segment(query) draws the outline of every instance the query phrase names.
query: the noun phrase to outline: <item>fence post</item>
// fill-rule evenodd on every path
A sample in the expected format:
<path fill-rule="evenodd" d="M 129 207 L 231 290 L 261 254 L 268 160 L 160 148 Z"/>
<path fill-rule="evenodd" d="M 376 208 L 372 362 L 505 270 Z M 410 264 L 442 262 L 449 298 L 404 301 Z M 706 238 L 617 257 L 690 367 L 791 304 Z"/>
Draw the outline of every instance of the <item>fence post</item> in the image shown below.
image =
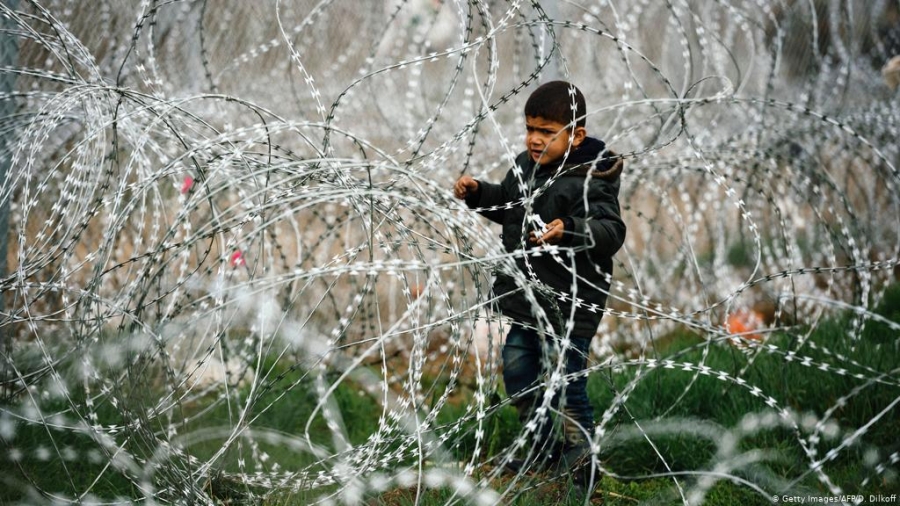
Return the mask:
<path fill-rule="evenodd" d="M 7 178 L 10 169 L 11 159 L 11 152 L 16 132 L 11 126 L 16 107 L 14 93 L 16 77 L 15 71 L 0 71 L 0 182 L 4 182 Z M 0 16 L 0 68 L 14 69 L 18 59 L 18 40 L 10 31 L 14 28 L 15 24 L 9 16 Z M 8 247 L 10 203 L 13 195 L 10 191 L 8 198 L 0 199 L 0 279 L 5 278 L 8 273 L 7 255 Z M 1 325 L 0 330 L 0 350 L 8 345 L 8 325 Z M 11 11 L 17 8 L 19 0 L 4 0 L 6 7 Z M 0 313 L 5 311 L 5 297 L 0 290 Z M 4 186 L 0 183 L 0 189 Z"/>

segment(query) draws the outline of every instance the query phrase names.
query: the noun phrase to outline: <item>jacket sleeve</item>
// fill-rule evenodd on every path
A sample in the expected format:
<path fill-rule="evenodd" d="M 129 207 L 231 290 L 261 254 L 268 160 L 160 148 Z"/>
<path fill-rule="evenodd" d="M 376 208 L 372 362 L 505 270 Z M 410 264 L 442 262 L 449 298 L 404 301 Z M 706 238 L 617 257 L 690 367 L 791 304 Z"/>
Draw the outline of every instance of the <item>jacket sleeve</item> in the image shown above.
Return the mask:
<path fill-rule="evenodd" d="M 473 195 L 467 196 L 465 202 L 469 208 L 489 208 L 480 210 L 479 214 L 498 224 L 503 224 L 506 210 L 504 206 L 511 201 L 509 186 L 512 182 L 511 179 L 512 173 L 509 172 L 503 182 L 499 184 L 485 182 L 478 179 L 478 191 Z M 493 207 L 499 207 L 496 209 L 489 209 Z"/>
<path fill-rule="evenodd" d="M 611 257 L 620 249 L 624 242 L 626 234 L 626 227 L 621 217 L 616 188 L 604 181 L 596 180 L 589 184 L 586 203 L 581 199 L 576 199 L 566 221 L 570 219 L 573 226 L 573 230 L 565 232 L 564 242 L 569 246 L 579 249 L 586 248 L 592 258 Z"/>

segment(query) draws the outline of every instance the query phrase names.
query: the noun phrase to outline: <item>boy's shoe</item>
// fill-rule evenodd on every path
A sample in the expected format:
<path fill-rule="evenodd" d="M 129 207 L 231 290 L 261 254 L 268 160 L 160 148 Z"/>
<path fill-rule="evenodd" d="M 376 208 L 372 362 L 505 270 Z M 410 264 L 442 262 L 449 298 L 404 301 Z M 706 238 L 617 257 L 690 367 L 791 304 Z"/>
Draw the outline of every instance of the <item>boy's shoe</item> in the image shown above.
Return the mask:
<path fill-rule="evenodd" d="M 559 461 L 557 468 L 560 477 L 567 477 L 571 479 L 573 485 L 587 495 L 591 494 L 600 477 L 599 469 L 594 464 L 593 456 L 591 452 L 590 444 L 586 442 L 567 445 Z"/>
<path fill-rule="evenodd" d="M 586 442 L 580 442 L 578 443 L 566 444 L 563 449 L 560 461 L 560 465 L 566 468 L 571 469 L 582 463 L 586 459 L 590 459 L 591 455 L 591 450 L 590 443 Z"/>
<path fill-rule="evenodd" d="M 587 462 L 582 463 L 577 469 L 573 470 L 572 479 L 572 485 L 588 496 L 592 495 L 594 490 L 600 479 L 599 469 L 593 465 L 592 460 L 589 456 Z"/>
<path fill-rule="evenodd" d="M 503 464 L 503 470 L 505 474 L 518 474 L 526 468 L 526 461 L 523 459 L 513 459 Z"/>
<path fill-rule="evenodd" d="M 542 451 L 538 449 L 527 459 L 513 459 L 503 465 L 504 471 L 508 474 L 517 474 L 528 471 L 541 472 L 548 471 L 555 472 L 564 453 L 566 445 L 561 441 L 555 440 L 546 446 Z"/>

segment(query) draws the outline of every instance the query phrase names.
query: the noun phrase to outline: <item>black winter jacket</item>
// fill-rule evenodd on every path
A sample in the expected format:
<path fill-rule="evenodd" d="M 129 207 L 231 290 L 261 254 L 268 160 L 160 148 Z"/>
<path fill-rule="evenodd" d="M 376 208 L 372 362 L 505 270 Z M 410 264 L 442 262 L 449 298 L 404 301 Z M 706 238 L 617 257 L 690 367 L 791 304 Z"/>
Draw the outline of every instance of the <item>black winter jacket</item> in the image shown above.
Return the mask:
<path fill-rule="evenodd" d="M 578 148 L 572 150 L 562 166 L 560 162 L 536 167 L 526 150 L 517 157 L 516 164 L 521 171 L 521 179 L 511 169 L 499 185 L 478 181 L 478 191 L 466 197 L 467 205 L 492 221 L 502 225 L 502 240 L 506 251 L 511 253 L 538 247 L 528 242 L 529 232 L 536 227 L 526 214 L 536 212 L 545 223 L 561 218 L 566 225 L 557 260 L 545 251 L 539 256 L 528 255 L 516 259 L 517 266 L 526 276 L 542 307 L 557 332 L 564 331 L 571 312 L 573 279 L 577 280 L 576 307 L 573 323 L 573 335 L 592 337 L 596 332 L 604 310 L 612 269 L 612 257 L 623 244 L 627 229 L 621 218 L 618 197 L 623 160 L 607 150 L 602 140 L 586 137 Z M 512 276 L 498 272 L 494 286 L 501 312 L 515 321 L 536 326 L 537 318 L 523 291 Z M 540 193 L 528 211 L 522 198 L 539 189 Z M 573 253 L 576 272 L 571 270 Z M 552 184 L 545 186 L 553 178 Z"/>

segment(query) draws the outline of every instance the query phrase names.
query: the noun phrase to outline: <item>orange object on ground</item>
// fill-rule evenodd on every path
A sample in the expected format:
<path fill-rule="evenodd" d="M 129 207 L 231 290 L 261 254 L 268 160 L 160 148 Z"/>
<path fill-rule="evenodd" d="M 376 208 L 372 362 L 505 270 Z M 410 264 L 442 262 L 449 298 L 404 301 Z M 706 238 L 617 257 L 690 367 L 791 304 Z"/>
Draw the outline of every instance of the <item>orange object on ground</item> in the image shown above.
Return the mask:
<path fill-rule="evenodd" d="M 729 315 L 725 324 L 725 329 L 731 334 L 737 335 L 741 338 L 751 340 L 762 340 L 762 335 L 753 332 L 762 328 L 764 323 L 762 314 L 752 309 L 741 309 Z"/>

